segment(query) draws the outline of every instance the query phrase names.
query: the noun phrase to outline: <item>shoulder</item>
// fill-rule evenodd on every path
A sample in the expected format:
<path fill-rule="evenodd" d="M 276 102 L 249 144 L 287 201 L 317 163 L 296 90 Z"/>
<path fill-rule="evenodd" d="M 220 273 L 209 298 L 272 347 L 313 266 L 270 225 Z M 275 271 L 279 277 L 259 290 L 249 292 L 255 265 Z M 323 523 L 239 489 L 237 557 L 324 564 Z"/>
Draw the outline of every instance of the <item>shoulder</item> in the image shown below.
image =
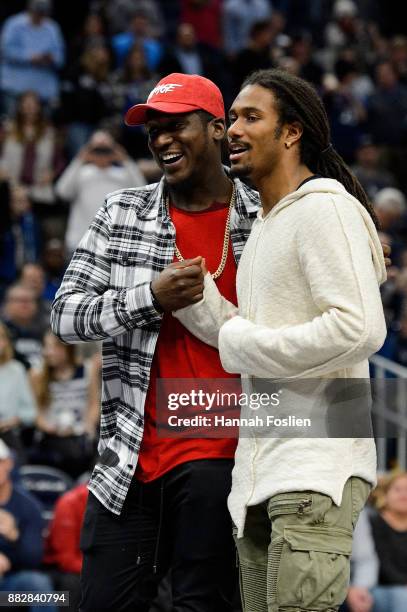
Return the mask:
<path fill-rule="evenodd" d="M 7 19 L 5 20 L 4 24 L 4 28 L 11 29 L 9 28 L 19 27 L 28 24 L 28 17 L 26 12 L 21 12 L 19 13 L 11 16 Z"/>
<path fill-rule="evenodd" d="M 13 490 L 12 499 L 14 503 L 14 506 L 16 506 L 22 510 L 21 514 L 30 516 L 30 520 L 36 517 L 41 519 L 41 505 L 39 501 L 29 492 L 25 490 L 22 486 L 18 485 L 14 485 Z"/>
<path fill-rule="evenodd" d="M 144 208 L 151 203 L 158 202 L 161 196 L 160 183 L 155 183 L 153 184 L 145 185 L 141 187 L 120 189 L 106 195 L 106 207 L 109 213 L 113 212 L 117 209 L 127 209 L 131 208 L 136 210 L 136 212 Z"/>

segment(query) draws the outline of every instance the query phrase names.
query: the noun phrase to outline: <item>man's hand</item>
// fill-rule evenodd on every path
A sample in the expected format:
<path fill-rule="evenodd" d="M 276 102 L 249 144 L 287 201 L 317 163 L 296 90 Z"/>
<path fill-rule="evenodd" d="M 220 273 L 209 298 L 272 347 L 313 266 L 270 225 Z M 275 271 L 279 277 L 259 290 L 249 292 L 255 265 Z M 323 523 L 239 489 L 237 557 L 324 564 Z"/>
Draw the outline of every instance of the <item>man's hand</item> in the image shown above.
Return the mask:
<path fill-rule="evenodd" d="M 391 257 L 390 259 L 391 251 L 391 246 L 383 242 L 381 242 L 383 253 L 385 260 L 385 264 L 388 269 L 391 266 L 392 262 Z"/>
<path fill-rule="evenodd" d="M 367 589 L 362 587 L 355 587 L 357 586 L 349 588 L 348 594 L 346 602 L 351 612 L 371 612 L 373 604 L 373 599 L 371 595 Z"/>
<path fill-rule="evenodd" d="M 11 569 L 11 563 L 8 557 L 2 553 L 0 551 L 0 578 L 8 571 Z"/>
<path fill-rule="evenodd" d="M 164 312 L 171 312 L 195 303 L 201 300 L 203 296 L 203 274 L 201 266 L 203 258 L 199 256 L 195 258 L 173 263 L 163 270 L 158 277 L 152 282 L 151 287 L 155 297 Z"/>
<path fill-rule="evenodd" d="M 4 536 L 8 540 L 13 542 L 17 540 L 19 536 L 19 532 L 14 518 L 12 514 L 4 510 L 0 510 L 0 535 Z"/>

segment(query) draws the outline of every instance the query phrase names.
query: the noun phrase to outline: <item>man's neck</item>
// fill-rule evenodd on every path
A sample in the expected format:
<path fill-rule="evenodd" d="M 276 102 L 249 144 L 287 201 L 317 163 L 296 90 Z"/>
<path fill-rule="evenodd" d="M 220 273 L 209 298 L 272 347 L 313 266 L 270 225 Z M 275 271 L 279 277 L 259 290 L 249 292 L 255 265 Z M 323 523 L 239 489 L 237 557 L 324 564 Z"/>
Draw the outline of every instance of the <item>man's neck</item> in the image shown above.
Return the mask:
<path fill-rule="evenodd" d="M 264 216 L 283 198 L 287 195 L 295 191 L 302 182 L 313 175 L 310 169 L 303 164 L 282 163 L 273 169 L 271 173 L 261 178 L 255 183 L 260 195 Z"/>
<path fill-rule="evenodd" d="M 169 186 L 169 198 L 171 203 L 176 207 L 184 210 L 195 211 L 204 210 L 210 207 L 213 202 L 220 202 L 229 203 L 232 193 L 233 188 L 232 183 L 225 173 L 221 166 L 219 171 L 212 174 L 210 178 L 202 177 L 198 184 L 178 188 L 175 186 Z"/>

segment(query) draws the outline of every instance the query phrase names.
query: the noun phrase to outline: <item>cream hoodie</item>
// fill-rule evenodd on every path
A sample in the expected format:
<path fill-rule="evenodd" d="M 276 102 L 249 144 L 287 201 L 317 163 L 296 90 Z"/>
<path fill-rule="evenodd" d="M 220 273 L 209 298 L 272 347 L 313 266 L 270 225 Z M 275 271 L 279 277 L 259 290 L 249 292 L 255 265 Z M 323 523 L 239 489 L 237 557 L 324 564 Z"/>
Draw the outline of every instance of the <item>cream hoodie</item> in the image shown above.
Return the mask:
<path fill-rule="evenodd" d="M 200 339 L 218 348 L 225 371 L 241 373 L 244 387 L 250 392 L 254 378 L 298 379 L 303 378 L 365 378 L 369 376 L 368 357 L 380 348 L 387 334 L 379 288 L 387 275 L 381 246 L 375 227 L 366 209 L 335 180 L 321 178 L 307 182 L 301 188 L 285 197 L 264 217 L 260 209 L 241 258 L 237 274 L 238 316 L 228 319 L 237 309 L 220 295 L 210 275 L 206 275 L 204 297 L 198 304 L 178 311 L 173 314 Z M 339 506 L 344 485 L 351 475 L 359 476 L 374 484 L 376 479 L 376 458 L 374 440 L 367 438 L 241 438 L 236 453 L 232 487 L 228 505 L 240 538 L 243 534 L 247 506 L 256 505 L 276 494 L 290 491 L 313 490 L 329 495 Z M 295 415 L 301 417 L 301 405 Z"/>

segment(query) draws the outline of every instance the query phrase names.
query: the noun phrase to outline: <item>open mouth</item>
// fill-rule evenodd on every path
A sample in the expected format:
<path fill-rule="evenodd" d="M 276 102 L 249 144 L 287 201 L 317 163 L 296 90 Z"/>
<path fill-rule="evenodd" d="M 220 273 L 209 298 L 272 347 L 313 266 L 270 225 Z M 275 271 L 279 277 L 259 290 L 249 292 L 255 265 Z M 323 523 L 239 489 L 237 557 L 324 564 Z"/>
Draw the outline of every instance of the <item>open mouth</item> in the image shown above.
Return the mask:
<path fill-rule="evenodd" d="M 249 147 L 241 145 L 235 144 L 234 145 L 230 145 L 229 150 L 230 150 L 229 157 L 231 162 L 235 162 L 241 159 L 242 156 L 247 152 L 248 148 Z"/>
<path fill-rule="evenodd" d="M 167 153 L 163 154 L 160 156 L 161 162 L 167 166 L 169 166 L 175 164 L 181 160 L 184 156 L 182 153 L 178 152 L 175 152 L 171 153 Z"/>

